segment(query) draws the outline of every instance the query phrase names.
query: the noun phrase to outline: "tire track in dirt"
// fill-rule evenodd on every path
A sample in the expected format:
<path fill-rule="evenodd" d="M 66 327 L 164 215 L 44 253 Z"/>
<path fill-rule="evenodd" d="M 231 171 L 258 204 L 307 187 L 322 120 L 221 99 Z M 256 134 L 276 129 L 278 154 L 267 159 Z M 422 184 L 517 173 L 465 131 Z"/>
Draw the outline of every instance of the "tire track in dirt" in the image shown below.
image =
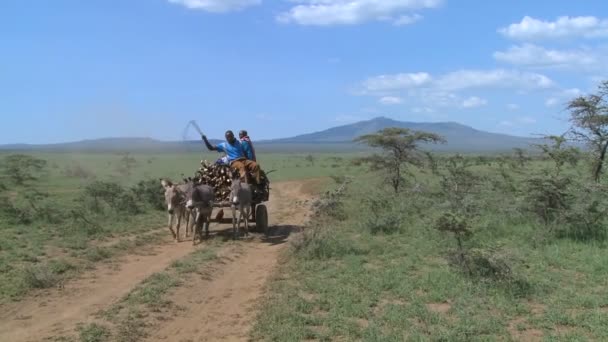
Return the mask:
<path fill-rule="evenodd" d="M 172 299 L 185 309 L 178 315 L 184 317 L 163 324 L 160 330 L 151 334 L 152 340 L 204 340 L 245 339 L 255 315 L 253 311 L 255 301 L 262 293 L 264 283 L 276 265 L 278 255 L 291 228 L 305 223 L 308 210 L 300 206 L 296 206 L 296 202 L 312 197 L 309 189 L 319 186 L 320 180 L 275 183 L 272 188 L 270 201 L 268 202 L 270 221 L 276 236 L 268 239 L 257 239 L 244 244 L 243 249 L 239 251 L 235 260 L 214 271 L 210 280 L 201 279 L 190 282 L 184 287 L 177 289 Z M 39 341 L 54 336 L 73 333 L 76 325 L 118 301 L 149 276 L 166 268 L 174 261 L 186 256 L 195 249 L 188 243 L 175 244 L 168 239 L 164 244 L 155 246 L 147 255 L 128 255 L 111 264 L 104 264 L 57 289 L 41 291 L 34 296 L 19 302 L 0 306 L 0 341 Z"/>
<path fill-rule="evenodd" d="M 119 259 L 111 264 L 105 264 L 98 266 L 93 272 L 87 272 L 77 279 L 68 282 L 61 288 L 42 291 L 23 301 L 10 304 L 0 308 L 0 341 L 39 341 L 46 337 L 71 332 L 76 324 L 84 318 L 95 313 L 107 305 L 115 302 L 128 293 L 136 285 L 154 273 L 161 271 L 170 265 L 173 261 L 183 257 L 192 252 L 191 246 L 184 244 L 176 244 L 171 240 L 167 240 L 164 244 L 147 249 L 147 255 L 129 255 Z"/>
<path fill-rule="evenodd" d="M 210 280 L 200 276 L 172 293 L 169 299 L 180 308 L 172 319 L 161 324 L 159 329 L 150 333 L 149 341 L 248 341 L 249 332 L 255 320 L 258 300 L 263 295 L 265 285 L 276 266 L 280 252 L 285 248 L 287 239 L 290 233 L 300 228 L 306 222 L 309 209 L 298 204 L 311 198 L 310 189 L 318 188 L 319 179 L 306 182 L 285 182 L 273 187 L 272 194 L 274 198 L 269 204 L 270 224 L 272 232 L 268 238 L 258 238 L 244 245 L 238 253 L 228 258 L 234 261 L 223 266 Z"/>

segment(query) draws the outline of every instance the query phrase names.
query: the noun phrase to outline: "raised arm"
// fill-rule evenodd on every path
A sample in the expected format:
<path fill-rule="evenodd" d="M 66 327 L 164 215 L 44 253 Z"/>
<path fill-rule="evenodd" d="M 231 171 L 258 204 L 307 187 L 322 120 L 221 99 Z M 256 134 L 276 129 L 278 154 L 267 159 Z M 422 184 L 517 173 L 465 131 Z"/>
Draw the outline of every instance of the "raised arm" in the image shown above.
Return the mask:
<path fill-rule="evenodd" d="M 205 144 L 208 149 L 208 150 L 213 151 L 218 151 L 218 147 L 211 144 L 210 143 L 205 135 L 202 135 L 201 137 Z"/>

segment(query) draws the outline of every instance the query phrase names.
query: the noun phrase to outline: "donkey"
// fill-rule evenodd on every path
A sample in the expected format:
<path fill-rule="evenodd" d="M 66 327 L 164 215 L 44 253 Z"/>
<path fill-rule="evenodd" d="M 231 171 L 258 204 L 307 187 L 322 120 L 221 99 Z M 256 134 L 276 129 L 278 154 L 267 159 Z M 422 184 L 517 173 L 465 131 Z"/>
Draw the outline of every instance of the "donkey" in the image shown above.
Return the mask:
<path fill-rule="evenodd" d="M 191 210 L 193 218 L 192 223 L 195 226 L 192 239 L 193 246 L 196 242 L 197 233 L 201 242 L 202 240 L 202 230 L 204 225 L 205 231 L 205 236 L 208 237 L 209 233 L 209 228 L 211 216 L 215 199 L 214 188 L 209 185 L 201 184 L 193 187 L 187 200 L 186 207 Z"/>
<path fill-rule="evenodd" d="M 186 217 L 186 237 L 188 234 L 188 229 L 190 218 L 190 211 L 186 206 L 187 199 L 192 190 L 193 185 L 191 182 L 177 185 L 172 183 L 169 179 L 160 179 L 162 185 L 165 190 L 164 197 L 165 195 L 165 201 L 167 205 L 168 221 L 168 227 L 172 234 L 176 242 L 180 242 L 180 229 L 182 218 Z M 176 231 L 174 231 L 172 227 L 175 219 L 177 220 L 176 225 Z"/>
<path fill-rule="evenodd" d="M 233 239 L 238 238 L 238 231 L 240 228 L 241 220 L 244 219 L 245 223 L 245 236 L 248 236 L 248 229 L 249 217 L 251 213 L 252 201 L 252 191 L 250 185 L 237 178 L 232 181 L 230 197 L 231 201 L 233 231 Z M 238 220 L 236 212 L 238 206 L 239 213 Z"/>

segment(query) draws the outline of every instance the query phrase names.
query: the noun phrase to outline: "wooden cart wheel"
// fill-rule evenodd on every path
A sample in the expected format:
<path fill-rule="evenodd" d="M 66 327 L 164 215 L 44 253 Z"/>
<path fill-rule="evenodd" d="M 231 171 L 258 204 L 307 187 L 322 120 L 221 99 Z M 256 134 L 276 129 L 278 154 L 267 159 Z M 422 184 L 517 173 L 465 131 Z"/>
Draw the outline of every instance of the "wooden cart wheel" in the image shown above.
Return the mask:
<path fill-rule="evenodd" d="M 255 213 L 256 229 L 261 232 L 262 232 L 266 235 L 268 235 L 268 215 L 266 206 L 262 204 L 260 204 L 256 206 Z"/>

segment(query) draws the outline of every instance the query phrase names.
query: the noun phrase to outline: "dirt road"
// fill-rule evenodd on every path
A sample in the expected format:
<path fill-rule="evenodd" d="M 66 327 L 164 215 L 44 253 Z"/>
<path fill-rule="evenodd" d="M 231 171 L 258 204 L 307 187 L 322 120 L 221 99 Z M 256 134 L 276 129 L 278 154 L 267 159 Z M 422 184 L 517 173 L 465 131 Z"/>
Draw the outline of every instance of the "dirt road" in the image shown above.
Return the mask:
<path fill-rule="evenodd" d="M 272 235 L 268 239 L 258 235 L 251 241 L 237 245 L 227 243 L 219 253 L 228 256 L 221 268 L 210 266 L 210 278 L 198 279 L 177 289 L 171 294 L 172 300 L 182 308 L 178 317 L 165 322 L 154 331 L 150 331 L 150 340 L 158 341 L 245 340 L 255 317 L 255 305 L 262 294 L 265 283 L 275 267 L 279 253 L 286 245 L 284 243 L 291 232 L 299 228 L 306 221 L 309 210 L 302 202 L 311 198 L 315 190 L 320 188 L 321 180 L 278 182 L 272 185 L 271 198 L 268 203 Z M 177 244 L 167 241 L 145 255 L 129 255 L 113 265 L 103 265 L 66 284 L 63 288 L 48 290 L 26 300 L 0 307 L 0 341 L 38 341 L 65 334 L 72 334 L 78 322 L 87 322 L 93 315 L 117 302 L 147 277 L 166 268 L 174 261 L 186 256 L 197 248 L 205 248 L 204 244 L 193 248 L 189 243 Z M 215 225 L 212 229 L 225 228 Z"/>

